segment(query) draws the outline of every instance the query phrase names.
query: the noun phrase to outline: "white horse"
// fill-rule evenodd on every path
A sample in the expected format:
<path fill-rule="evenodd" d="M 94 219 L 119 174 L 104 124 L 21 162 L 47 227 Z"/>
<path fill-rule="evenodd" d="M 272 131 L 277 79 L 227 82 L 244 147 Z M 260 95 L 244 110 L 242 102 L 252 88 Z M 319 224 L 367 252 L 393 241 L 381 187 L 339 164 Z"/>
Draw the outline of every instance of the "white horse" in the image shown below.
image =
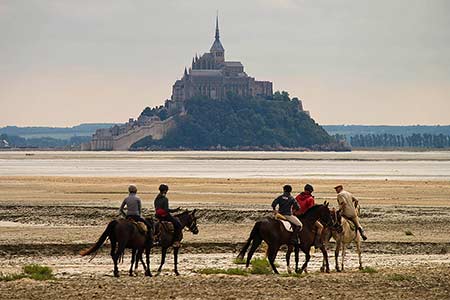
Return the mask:
<path fill-rule="evenodd" d="M 363 269 L 362 263 L 361 252 L 361 237 L 354 224 L 350 221 L 341 216 L 334 208 L 331 213 L 334 220 L 332 221 L 336 222 L 342 226 L 342 232 L 338 233 L 335 229 L 327 228 L 327 232 L 325 234 L 325 241 L 328 243 L 332 236 L 336 243 L 335 252 L 335 267 L 337 272 L 340 272 L 344 270 L 344 263 L 347 245 L 353 242 L 355 243 L 357 254 L 358 252 L 359 264 L 359 269 Z M 338 261 L 340 249 L 342 249 L 341 269 L 339 267 L 339 263 Z M 324 261 L 322 268 L 324 268 Z M 359 210 L 357 207 L 357 213 Z"/>

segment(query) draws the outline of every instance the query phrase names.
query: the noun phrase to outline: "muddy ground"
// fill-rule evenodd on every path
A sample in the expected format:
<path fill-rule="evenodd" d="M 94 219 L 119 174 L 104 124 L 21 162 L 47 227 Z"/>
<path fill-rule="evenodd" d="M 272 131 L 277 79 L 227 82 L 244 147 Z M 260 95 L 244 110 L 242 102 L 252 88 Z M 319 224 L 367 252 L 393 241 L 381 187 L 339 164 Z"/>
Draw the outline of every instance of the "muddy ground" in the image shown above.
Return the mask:
<path fill-rule="evenodd" d="M 284 179 L 245 180 L 209 179 L 112 178 L 106 182 L 98 178 L 44 177 L 0 177 L 0 272 L 7 274 L 18 273 L 25 264 L 37 263 L 53 267 L 57 280 L 42 282 L 25 279 L 9 282 L 0 281 L 0 299 L 84 299 L 99 298 L 122 299 L 126 298 L 143 299 L 294 299 L 304 297 L 311 299 L 362 299 L 450 299 L 450 190 L 448 182 L 352 181 L 343 183 L 360 198 L 363 207 L 361 219 L 370 239 L 363 243 L 363 264 L 374 269 L 377 273 L 363 273 L 358 270 L 358 260 L 353 246 L 349 247 L 345 273 L 321 274 L 319 270 L 322 260 L 321 255 L 314 253 L 306 276 L 298 278 L 270 275 L 231 276 L 227 275 L 200 275 L 198 270 L 213 267 L 224 268 L 238 267 L 232 261 L 247 237 L 255 220 L 270 213 L 268 206 Z M 122 276 L 118 279 L 112 277 L 112 265 L 108 253 L 108 245 L 91 261 L 78 255 L 79 251 L 95 242 L 109 221 L 115 217 L 128 182 L 137 182 L 141 189 L 146 215 L 151 215 L 152 189 L 159 182 L 167 182 L 177 187 L 170 196 L 172 205 L 198 209 L 200 235 L 186 233 L 180 257 L 180 277 L 172 276 L 172 257 L 170 253 L 163 273 L 159 277 L 145 278 L 141 271 L 133 278 L 127 276 L 129 254 L 120 266 Z M 327 200 L 334 204 L 334 195 L 328 189 L 334 182 L 323 180 L 315 183 L 318 201 Z M 160 262 L 159 250 L 155 249 L 152 256 L 152 271 Z M 280 271 L 286 273 L 282 250 L 277 259 Z M 334 267 L 333 250 L 329 249 L 330 263 Z M 257 256 L 264 256 L 260 251 Z"/>

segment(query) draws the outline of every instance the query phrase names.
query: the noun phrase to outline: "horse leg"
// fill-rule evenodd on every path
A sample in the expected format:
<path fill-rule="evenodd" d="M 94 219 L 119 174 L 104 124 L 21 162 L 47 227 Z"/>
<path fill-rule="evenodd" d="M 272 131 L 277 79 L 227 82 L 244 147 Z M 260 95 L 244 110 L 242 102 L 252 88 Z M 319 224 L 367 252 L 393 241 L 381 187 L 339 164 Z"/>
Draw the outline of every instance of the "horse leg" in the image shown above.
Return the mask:
<path fill-rule="evenodd" d="M 359 269 L 362 270 L 363 268 L 361 254 L 361 242 L 359 238 L 355 241 L 356 246 L 357 254 L 358 252 L 359 265 Z"/>
<path fill-rule="evenodd" d="M 322 245 L 320 248 L 321 251 L 323 255 L 323 264 L 324 264 L 321 269 L 321 273 L 322 272 L 330 273 L 329 263 L 327 250 L 325 245 Z M 325 266 L 325 270 L 324 268 Z"/>
<path fill-rule="evenodd" d="M 167 249 L 167 247 L 163 247 L 161 251 L 161 262 L 159 267 L 157 271 L 157 275 L 159 275 L 165 262 L 166 255 L 168 247 Z"/>
<path fill-rule="evenodd" d="M 308 264 L 311 257 L 310 253 L 309 253 L 310 248 L 309 247 L 308 251 L 305 252 L 305 261 L 300 271 L 300 275 L 303 272 L 307 273 L 306 269 Z"/>
<path fill-rule="evenodd" d="M 145 250 L 146 260 L 146 269 L 143 260 L 141 255 L 141 261 L 144 266 L 145 270 L 145 276 L 153 277 L 152 276 L 150 268 L 150 249 L 148 246 Z"/>
<path fill-rule="evenodd" d="M 138 264 L 139 266 L 139 260 L 142 264 L 144 269 L 144 273 L 146 270 L 146 266 L 143 260 L 143 255 L 142 257 L 144 249 L 142 248 L 143 249 L 139 249 L 136 256 L 136 259 L 134 273 L 137 274 Z"/>
<path fill-rule="evenodd" d="M 290 261 L 290 259 L 292 251 L 292 245 L 289 245 L 286 253 L 286 257 L 287 271 L 288 274 L 291 274 Z"/>
<path fill-rule="evenodd" d="M 254 253 L 257 249 L 261 243 L 262 241 L 259 237 L 255 237 L 253 240 L 252 244 L 247 256 L 246 267 L 247 268 L 249 267 L 251 259 Z"/>
<path fill-rule="evenodd" d="M 113 259 L 114 263 L 114 276 L 116 277 L 120 277 L 119 272 L 117 264 L 119 260 L 122 256 L 124 252 L 126 245 L 126 243 L 124 242 L 119 242 L 118 248 L 115 254 L 114 255 Z"/>
<path fill-rule="evenodd" d="M 299 267 L 298 269 L 299 259 L 299 246 L 297 245 L 294 246 L 295 262 L 295 272 L 298 273 L 299 273 Z"/>
<path fill-rule="evenodd" d="M 177 267 L 178 261 L 178 257 L 179 247 L 175 247 L 173 250 L 174 254 L 174 272 L 178 277 L 179 273 Z"/>
<path fill-rule="evenodd" d="M 342 251 L 341 266 L 341 271 L 344 271 L 344 263 L 346 252 L 346 245 L 343 241 L 342 244 Z"/>
<path fill-rule="evenodd" d="M 136 259 L 136 255 L 137 251 L 134 247 L 132 250 L 131 261 L 131 265 L 129 271 L 129 276 L 133 276 L 133 267 Z"/>
<path fill-rule="evenodd" d="M 116 244 L 115 240 L 111 240 L 111 247 L 110 254 L 113 261 L 114 266 L 113 273 L 115 277 L 118 277 L 119 271 L 118 273 L 117 260 L 115 258 L 117 242 Z"/>
<path fill-rule="evenodd" d="M 340 268 L 339 267 L 339 260 L 338 260 L 341 244 L 339 240 L 336 240 L 335 253 L 335 268 L 337 272 L 341 272 Z"/>
<path fill-rule="evenodd" d="M 279 274 L 279 273 L 275 265 L 275 259 L 280 246 L 278 245 L 270 245 L 269 247 L 269 251 L 268 256 L 269 262 L 275 274 Z"/>

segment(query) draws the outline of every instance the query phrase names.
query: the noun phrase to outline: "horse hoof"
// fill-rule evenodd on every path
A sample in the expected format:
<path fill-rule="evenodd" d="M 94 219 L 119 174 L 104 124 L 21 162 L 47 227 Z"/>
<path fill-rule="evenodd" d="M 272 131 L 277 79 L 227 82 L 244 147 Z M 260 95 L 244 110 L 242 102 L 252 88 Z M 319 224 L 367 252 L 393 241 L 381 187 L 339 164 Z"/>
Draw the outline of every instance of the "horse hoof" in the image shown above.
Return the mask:
<path fill-rule="evenodd" d="M 359 270 L 362 270 L 365 269 L 361 266 L 359 266 Z"/>
<path fill-rule="evenodd" d="M 323 273 L 325 270 L 324 266 L 323 268 L 322 266 L 320 269 L 320 273 L 321 271 Z"/>
<path fill-rule="evenodd" d="M 330 273 L 330 269 L 328 269 L 327 268 L 326 273 Z"/>
<path fill-rule="evenodd" d="M 145 272 L 145 276 L 150 277 L 154 276 L 152 275 L 151 272 Z"/>
<path fill-rule="evenodd" d="M 179 276 L 180 275 L 178 271 L 176 271 L 174 272 L 176 276 Z"/>
<path fill-rule="evenodd" d="M 118 278 L 119 276 L 120 278 L 119 272 L 114 272 L 114 277 Z"/>

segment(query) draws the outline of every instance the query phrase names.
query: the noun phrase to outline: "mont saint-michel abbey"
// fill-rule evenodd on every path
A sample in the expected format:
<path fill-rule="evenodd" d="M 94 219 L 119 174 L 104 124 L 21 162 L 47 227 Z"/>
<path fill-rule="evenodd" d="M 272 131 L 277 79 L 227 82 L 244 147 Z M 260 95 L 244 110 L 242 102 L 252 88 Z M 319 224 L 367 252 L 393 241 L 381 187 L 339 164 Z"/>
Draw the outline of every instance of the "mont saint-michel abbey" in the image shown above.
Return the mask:
<path fill-rule="evenodd" d="M 204 54 L 199 57 L 195 56 L 192 61 L 192 65 L 189 69 L 185 68 L 183 77 L 174 84 L 171 98 L 166 101 L 164 108 L 168 113 L 168 118 L 163 120 L 156 116 L 141 115 L 137 120 L 130 118 L 128 122 L 105 129 L 98 129 L 93 135 L 91 141 L 82 145 L 82 150 L 127 150 L 137 141 L 149 136 L 156 140 L 162 139 L 170 129 L 176 125 L 172 116 L 185 113 L 185 101 L 195 96 L 205 96 L 214 100 L 223 98 L 230 92 L 242 96 L 273 96 L 272 82 L 266 81 L 257 81 L 245 73 L 243 63 L 236 61 L 225 61 L 225 50 L 220 40 L 218 18 L 216 18 L 215 38 L 209 52 Z"/>
<path fill-rule="evenodd" d="M 216 18 L 216 24 L 215 39 L 210 49 L 210 52 L 204 54 L 199 57 L 195 56 L 192 60 L 192 64 L 189 70 L 185 69 L 183 77 L 174 83 L 171 100 L 176 101 L 183 101 L 194 96 L 205 96 L 212 99 L 219 99 L 224 97 L 229 91 L 242 96 L 272 96 L 273 92 L 272 87 L 272 82 L 266 81 L 257 81 L 245 73 L 243 63 L 236 61 L 226 61 L 225 56 L 225 50 L 220 40 L 218 18 Z"/>

